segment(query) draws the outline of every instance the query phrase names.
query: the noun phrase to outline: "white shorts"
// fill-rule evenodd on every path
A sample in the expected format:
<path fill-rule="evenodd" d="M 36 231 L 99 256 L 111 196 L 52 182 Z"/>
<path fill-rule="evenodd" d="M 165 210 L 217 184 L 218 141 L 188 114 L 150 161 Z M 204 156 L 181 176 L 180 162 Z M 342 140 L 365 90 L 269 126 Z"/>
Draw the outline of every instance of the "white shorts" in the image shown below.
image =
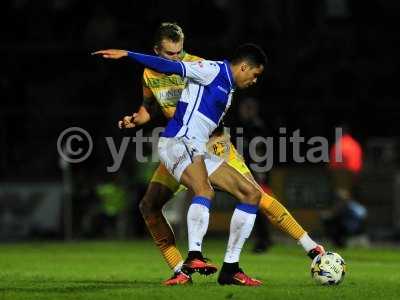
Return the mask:
<path fill-rule="evenodd" d="M 208 175 L 209 177 L 224 161 L 224 160 L 215 155 L 207 153 L 206 148 L 206 144 L 197 142 L 196 144 L 193 140 L 185 137 L 171 138 L 160 137 L 158 145 L 158 150 L 161 162 L 163 163 L 171 175 L 179 182 L 183 172 L 192 162 L 193 157 L 200 155 L 204 155 L 204 160 Z"/>

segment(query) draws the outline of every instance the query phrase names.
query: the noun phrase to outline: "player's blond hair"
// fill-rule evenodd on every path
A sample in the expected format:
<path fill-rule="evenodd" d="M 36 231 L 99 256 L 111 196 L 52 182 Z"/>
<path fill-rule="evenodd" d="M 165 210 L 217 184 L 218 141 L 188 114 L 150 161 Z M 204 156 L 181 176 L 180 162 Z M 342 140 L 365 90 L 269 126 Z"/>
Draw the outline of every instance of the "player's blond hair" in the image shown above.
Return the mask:
<path fill-rule="evenodd" d="M 165 22 L 161 23 L 156 32 L 154 39 L 154 43 L 157 47 L 161 45 L 161 41 L 165 39 L 168 39 L 174 42 L 178 42 L 184 39 L 184 35 L 183 31 L 181 27 L 175 23 L 169 22 Z"/>

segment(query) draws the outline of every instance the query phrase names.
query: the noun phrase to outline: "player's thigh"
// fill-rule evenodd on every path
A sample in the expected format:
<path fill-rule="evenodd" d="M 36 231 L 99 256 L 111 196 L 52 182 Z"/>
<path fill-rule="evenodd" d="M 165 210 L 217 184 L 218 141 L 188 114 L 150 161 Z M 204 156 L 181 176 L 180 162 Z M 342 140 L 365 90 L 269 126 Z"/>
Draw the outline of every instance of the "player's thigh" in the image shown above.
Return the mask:
<path fill-rule="evenodd" d="M 205 163 L 204 162 L 204 157 L 199 155 L 192 158 L 192 163 L 187 166 L 183 172 L 180 179 L 182 184 L 183 184 L 193 191 L 194 195 L 199 195 L 207 197 L 211 199 L 214 195 L 213 190 L 208 179 L 208 175 Z"/>
<path fill-rule="evenodd" d="M 203 149 L 201 149 L 201 145 L 197 145 L 188 139 L 180 138 L 165 138 L 163 137 L 159 139 L 158 150 L 161 161 L 176 180 L 183 184 L 188 188 L 191 189 L 196 196 L 203 196 L 211 199 L 214 195 L 213 190 L 209 182 L 207 170 L 204 161 L 204 155 L 193 155 L 195 152 L 200 154 L 203 153 Z"/>
<path fill-rule="evenodd" d="M 164 165 L 164 164 L 160 163 L 158 167 L 154 173 L 150 181 L 152 183 L 158 183 L 168 188 L 172 193 L 176 193 L 180 188 L 180 184 L 170 173 Z"/>
<path fill-rule="evenodd" d="M 210 155 L 214 155 L 222 159 L 235 169 L 240 173 L 244 175 L 251 172 L 250 171 L 245 162 L 243 157 L 237 151 L 232 143 L 231 143 L 229 134 L 225 134 L 219 135 L 213 135 L 210 139 L 207 145 L 207 150 Z"/>
<path fill-rule="evenodd" d="M 262 188 L 256 181 L 252 174 L 253 173 L 248 172 L 246 173 L 241 174 L 250 181 L 253 186 L 254 184 L 254 188 L 255 186 L 259 191 L 263 193 L 264 192 Z"/>
<path fill-rule="evenodd" d="M 260 199 L 261 194 L 257 187 L 252 184 L 252 182 L 245 177 L 236 170 L 224 162 L 215 172 L 211 174 L 209 178 L 212 184 L 217 187 L 231 194 L 236 198 L 243 203 L 252 204 L 257 205 Z"/>
<path fill-rule="evenodd" d="M 230 143 L 229 148 L 229 155 L 227 159 L 227 163 L 241 174 L 247 177 L 246 175 L 251 174 L 250 170 L 246 164 L 243 157 L 241 156 L 235 148 L 233 144 Z"/>
<path fill-rule="evenodd" d="M 232 144 L 230 146 L 230 153 L 228 161 L 227 160 L 228 165 L 235 169 L 237 171 L 250 181 L 258 190 L 262 192 L 263 191 L 261 187 L 256 181 L 247 165 L 246 164 L 243 157 L 239 154 Z"/>
<path fill-rule="evenodd" d="M 253 186 L 261 192 L 263 191 L 262 189 L 255 180 L 250 170 L 246 164 L 243 157 L 240 155 L 230 140 L 230 136 L 226 134 L 215 136 L 211 137 L 208 145 L 207 146 L 209 154 L 213 154 L 222 159 L 230 166 L 249 180 Z"/>
<path fill-rule="evenodd" d="M 263 192 L 263 190 L 259 184 L 257 183 L 250 170 L 246 164 L 243 157 L 239 154 L 233 145 L 231 143 L 230 148 L 230 152 L 229 157 L 227 163 L 245 177 L 261 192 Z"/>

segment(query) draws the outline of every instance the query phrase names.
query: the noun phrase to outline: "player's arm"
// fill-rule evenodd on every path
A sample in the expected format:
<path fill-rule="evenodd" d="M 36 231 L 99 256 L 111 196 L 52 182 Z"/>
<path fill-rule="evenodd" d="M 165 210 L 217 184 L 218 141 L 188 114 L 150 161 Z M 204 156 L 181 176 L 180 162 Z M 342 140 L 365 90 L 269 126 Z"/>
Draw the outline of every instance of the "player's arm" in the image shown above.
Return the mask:
<path fill-rule="evenodd" d="M 118 123 L 119 128 L 132 128 L 143 125 L 150 121 L 152 117 L 154 105 L 157 101 L 152 91 L 148 85 L 144 74 L 142 81 L 143 93 L 143 100 L 142 104 L 137 112 L 130 116 L 126 116 L 121 120 Z"/>
<path fill-rule="evenodd" d="M 125 128 L 133 128 L 137 126 L 140 126 L 150 121 L 151 117 L 150 118 L 150 114 L 146 108 L 142 105 L 139 109 L 138 112 L 134 113 L 130 116 L 126 116 L 122 118 L 123 119 L 118 122 L 118 126 L 120 129 Z"/>
<path fill-rule="evenodd" d="M 168 60 L 157 56 L 147 55 L 128 51 L 128 57 L 144 65 L 149 68 L 153 69 L 161 73 L 173 74 L 177 74 L 183 77 L 189 78 L 198 83 L 202 85 L 207 85 L 211 83 L 218 74 L 220 70 L 219 65 L 215 62 L 206 60 L 194 62 L 184 62 Z"/>
<path fill-rule="evenodd" d="M 125 56 L 140 63 L 145 66 L 161 73 L 174 74 L 181 75 L 179 76 L 190 78 L 199 83 L 205 85 L 211 82 L 219 72 L 219 67 L 217 63 L 210 61 L 187 62 L 183 62 L 168 60 L 157 56 L 149 55 L 123 50 L 108 49 L 110 50 L 102 50 L 92 53 L 96 55 L 100 55 L 105 58 L 118 59 Z"/>
<path fill-rule="evenodd" d="M 118 123 L 119 128 L 133 128 L 137 126 L 140 126 L 150 121 L 151 119 L 151 106 L 153 102 L 154 104 L 155 99 L 153 94 L 150 89 L 146 86 L 145 82 L 143 82 L 143 102 L 138 111 L 137 112 L 130 116 L 126 116 L 121 120 Z"/>
<path fill-rule="evenodd" d="M 157 56 L 143 54 L 135 52 L 123 50 L 111 49 L 106 50 L 102 50 L 91 53 L 94 55 L 100 55 L 105 58 L 114 59 L 118 59 L 126 56 L 135 61 L 149 68 L 161 73 L 177 74 L 183 77 L 185 77 L 184 67 L 182 63 L 170 60 L 165 59 Z"/>

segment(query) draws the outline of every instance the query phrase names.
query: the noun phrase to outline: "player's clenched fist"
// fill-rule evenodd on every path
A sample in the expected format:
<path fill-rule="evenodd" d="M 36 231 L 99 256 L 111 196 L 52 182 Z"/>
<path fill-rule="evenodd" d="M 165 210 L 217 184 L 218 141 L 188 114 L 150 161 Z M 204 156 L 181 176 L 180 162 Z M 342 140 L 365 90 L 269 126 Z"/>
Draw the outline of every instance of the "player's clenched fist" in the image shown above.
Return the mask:
<path fill-rule="evenodd" d="M 104 58 L 115 59 L 119 59 L 123 57 L 128 56 L 128 51 L 124 50 L 114 49 L 108 49 L 104 50 L 101 50 L 91 53 L 93 55 L 98 55 L 103 57 Z"/>
<path fill-rule="evenodd" d="M 118 122 L 118 126 L 120 129 L 125 128 L 134 128 L 136 126 L 134 118 L 135 118 L 135 114 L 131 116 L 127 116 L 123 117 L 123 119 Z"/>
<path fill-rule="evenodd" d="M 126 116 L 121 120 L 118 123 L 119 128 L 134 128 L 134 127 L 142 125 L 146 123 L 150 120 L 150 115 L 144 107 L 142 106 L 139 110 L 138 112 L 132 114 L 132 116 Z"/>

